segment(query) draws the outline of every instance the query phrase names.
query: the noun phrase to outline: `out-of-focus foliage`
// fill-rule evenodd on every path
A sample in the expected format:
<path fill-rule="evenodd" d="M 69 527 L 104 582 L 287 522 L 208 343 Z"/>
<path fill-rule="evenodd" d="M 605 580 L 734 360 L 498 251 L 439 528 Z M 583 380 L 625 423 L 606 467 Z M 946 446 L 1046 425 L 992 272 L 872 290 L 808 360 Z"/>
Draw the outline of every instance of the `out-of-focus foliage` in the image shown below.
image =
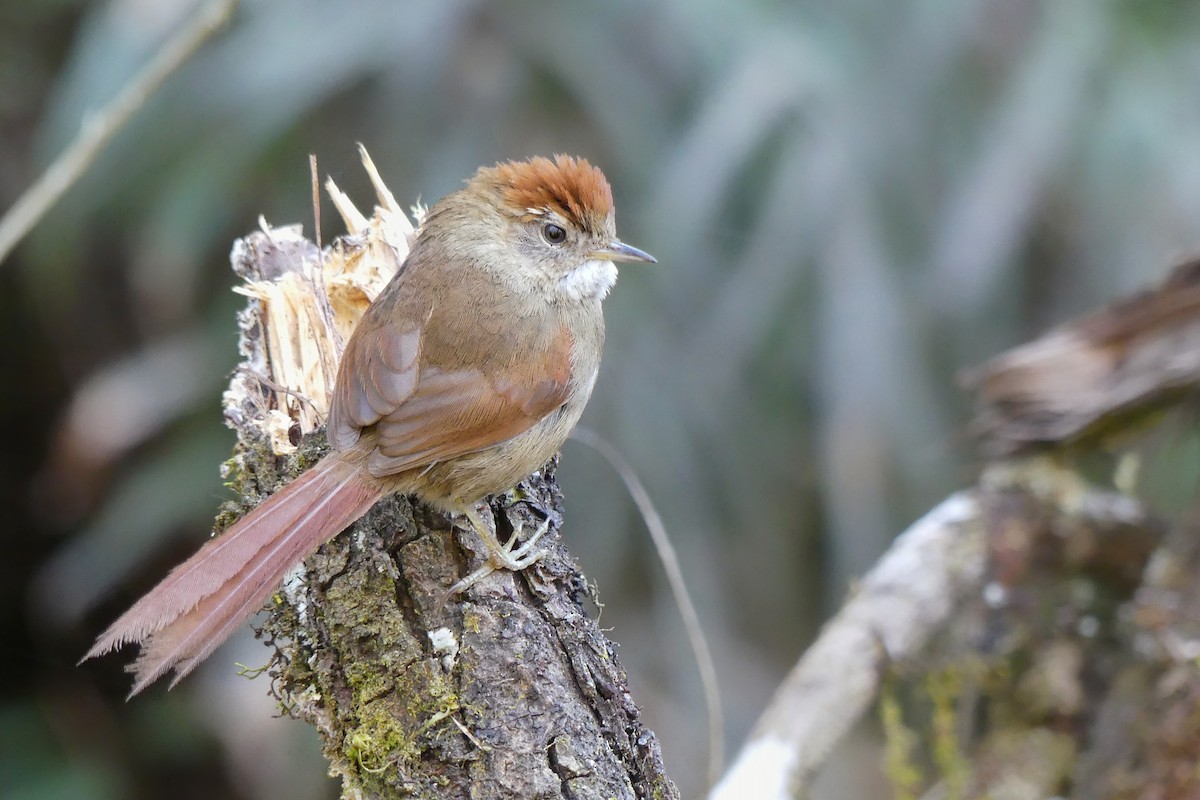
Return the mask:
<path fill-rule="evenodd" d="M 609 352 L 585 425 L 616 442 L 640 470 L 675 537 L 718 655 L 732 742 L 738 741 L 814 628 L 902 525 L 972 475 L 955 372 L 1044 327 L 1157 277 L 1171 260 L 1200 246 L 1200 6 L 1180 0 L 952 0 L 813 2 L 535 2 L 246 0 L 232 25 L 171 80 L 0 271 L 0 408 L 3 412 L 0 590 L 5 636 L 0 711 L 0 796 L 43 797 L 328 797 L 336 794 L 301 727 L 271 720 L 264 686 L 233 676 L 232 660 L 264 661 L 262 646 L 233 645 L 169 697 L 159 690 L 125 707 L 117 658 L 76 670 L 72 663 L 97 629 L 203 539 L 222 492 L 217 468 L 233 441 L 219 419 L 219 394 L 235 358 L 229 245 L 263 214 L 274 224 L 312 220 L 307 154 L 360 202 L 370 197 L 353 144 L 363 141 L 398 196 L 432 201 L 482 164 L 536 153 L 573 152 L 600 163 L 614 184 L 622 237 L 659 257 L 658 267 L 627 267 L 609 303 Z M 192 7 L 186 1 L 0 4 L 0 206 L 8 206 L 95 107 L 109 99 Z M 646 536 L 617 480 L 590 450 L 568 444 L 561 472 L 569 503 L 567 536 L 606 603 L 604 616 L 686 797 L 698 792 L 705 741 L 698 681 Z M 324 238 L 337 233 L 326 203 Z"/>

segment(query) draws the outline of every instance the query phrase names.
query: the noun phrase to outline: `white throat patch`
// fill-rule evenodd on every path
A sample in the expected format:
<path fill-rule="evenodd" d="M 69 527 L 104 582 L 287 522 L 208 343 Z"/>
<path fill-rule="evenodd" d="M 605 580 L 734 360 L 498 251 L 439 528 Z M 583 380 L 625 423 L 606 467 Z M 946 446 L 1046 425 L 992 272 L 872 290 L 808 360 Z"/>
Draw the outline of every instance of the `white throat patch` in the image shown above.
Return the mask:
<path fill-rule="evenodd" d="M 611 261 L 602 259 L 591 259 L 561 277 L 558 282 L 559 289 L 569 298 L 577 301 L 589 299 L 604 299 L 617 280 L 618 272 L 616 267 Z"/>

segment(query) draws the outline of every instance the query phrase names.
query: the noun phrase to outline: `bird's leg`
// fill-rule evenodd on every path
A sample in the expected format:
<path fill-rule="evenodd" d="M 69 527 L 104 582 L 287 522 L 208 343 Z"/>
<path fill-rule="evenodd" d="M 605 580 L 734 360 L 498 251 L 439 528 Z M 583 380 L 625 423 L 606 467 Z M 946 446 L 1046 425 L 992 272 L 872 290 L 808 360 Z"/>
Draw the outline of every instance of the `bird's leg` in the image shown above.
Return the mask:
<path fill-rule="evenodd" d="M 485 522 L 473 506 L 462 511 L 479 535 L 488 551 L 488 560 L 483 566 L 456 582 L 448 591 L 447 596 L 452 596 L 465 590 L 498 569 L 505 569 L 516 572 L 534 564 L 546 554 L 546 550 L 536 548 L 537 541 L 550 529 L 551 519 L 546 519 L 526 542 L 518 545 L 522 530 L 516 530 L 506 544 L 501 544 L 492 530 Z"/>

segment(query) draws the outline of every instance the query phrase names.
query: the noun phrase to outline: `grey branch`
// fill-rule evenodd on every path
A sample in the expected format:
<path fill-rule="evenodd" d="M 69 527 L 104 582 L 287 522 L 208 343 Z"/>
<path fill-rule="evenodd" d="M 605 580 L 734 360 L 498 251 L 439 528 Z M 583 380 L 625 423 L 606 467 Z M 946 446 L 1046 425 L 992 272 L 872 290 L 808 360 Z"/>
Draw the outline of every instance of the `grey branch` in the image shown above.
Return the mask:
<path fill-rule="evenodd" d="M 1091 486 L 1071 468 L 1071 457 L 1124 440 L 1163 410 L 1186 401 L 1200 388 L 1200 261 L 1178 266 L 1160 286 L 1113 304 L 993 359 L 967 379 L 978 392 L 979 413 L 973 428 L 996 457 L 973 489 L 952 495 L 905 532 L 867 575 L 780 687 L 733 766 L 710 795 L 711 800 L 784 800 L 802 795 L 831 752 L 873 705 L 884 682 L 904 664 L 927 680 L 948 662 L 961 672 L 991 668 L 1012 681 L 989 698 L 1003 710 L 992 717 L 1020 721 L 1004 731 L 966 723 L 972 756 L 941 756 L 942 781 L 929 796 L 1003 796 L 1002 785 L 1022 785 L 1026 796 L 1046 796 L 1071 779 L 1092 798 L 1112 768 L 1114 784 L 1163 786 L 1166 775 L 1194 773 L 1189 751 L 1164 753 L 1179 736 L 1169 730 L 1155 740 L 1156 726 L 1112 725 L 1109 717 L 1168 704 L 1177 709 L 1183 685 L 1173 665 L 1190 663 L 1200 649 L 1193 621 L 1195 564 L 1200 560 L 1193 523 L 1164 540 L 1161 524 L 1131 496 Z M 958 711 L 970 720 L 972 703 L 967 697 Z M 990 630 L 991 645 L 981 645 L 980 626 Z M 923 696 L 927 703 L 935 690 L 926 682 Z"/>
<path fill-rule="evenodd" d="M 834 747 L 871 706 L 889 662 L 916 655 L 949 618 L 959 597 L 981 583 L 985 558 L 984 539 L 978 500 L 973 492 L 960 492 L 948 498 L 902 534 L 863 580 L 852 598 L 830 622 L 779 688 L 734 764 L 710 795 L 711 800 L 791 800 L 796 789 L 806 784 Z"/>
<path fill-rule="evenodd" d="M 1035 559 L 1044 557 L 1046 539 L 1069 553 L 1076 569 L 1112 560 L 1135 575 L 1160 531 L 1154 519 L 1135 501 L 1124 494 L 1092 488 L 1049 459 L 1037 458 L 987 469 L 976 488 L 950 496 L 902 534 L 856 588 L 853 596 L 828 624 L 784 681 L 731 768 L 710 795 L 710 800 L 789 800 L 802 794 L 835 747 L 872 707 L 884 682 L 902 664 L 918 670 L 931 657 L 929 642 L 978 613 L 981 605 L 1002 604 L 1013 574 L 1024 574 Z M 949 648 L 970 649 L 970 641 Z"/>
<path fill-rule="evenodd" d="M 181 30 L 168 40 L 141 72 L 134 76 L 110 103 L 85 117 L 78 135 L 37 180 L 0 219 L 0 263 L 4 262 L 10 252 L 84 173 L 112 139 L 144 104 L 149 97 L 217 31 L 227 22 L 236 6 L 236 0 L 210 0 L 201 7 Z"/>

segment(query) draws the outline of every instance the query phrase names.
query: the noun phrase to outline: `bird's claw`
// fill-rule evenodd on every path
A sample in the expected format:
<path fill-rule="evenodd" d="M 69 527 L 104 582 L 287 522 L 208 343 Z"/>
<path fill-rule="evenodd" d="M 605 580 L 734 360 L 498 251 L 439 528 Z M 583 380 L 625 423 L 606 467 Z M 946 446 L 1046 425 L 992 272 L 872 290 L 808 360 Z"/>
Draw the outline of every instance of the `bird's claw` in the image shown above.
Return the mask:
<path fill-rule="evenodd" d="M 447 592 L 447 598 L 463 592 L 485 577 L 500 569 L 518 572 L 532 565 L 545 556 L 547 551 L 536 546 L 541 537 L 550 529 L 552 520 L 548 518 L 542 522 L 538 529 L 524 543 L 518 544 L 522 531 L 516 530 L 505 544 L 501 545 L 492 533 L 479 520 L 471 519 L 489 552 L 487 562 L 452 585 Z"/>

